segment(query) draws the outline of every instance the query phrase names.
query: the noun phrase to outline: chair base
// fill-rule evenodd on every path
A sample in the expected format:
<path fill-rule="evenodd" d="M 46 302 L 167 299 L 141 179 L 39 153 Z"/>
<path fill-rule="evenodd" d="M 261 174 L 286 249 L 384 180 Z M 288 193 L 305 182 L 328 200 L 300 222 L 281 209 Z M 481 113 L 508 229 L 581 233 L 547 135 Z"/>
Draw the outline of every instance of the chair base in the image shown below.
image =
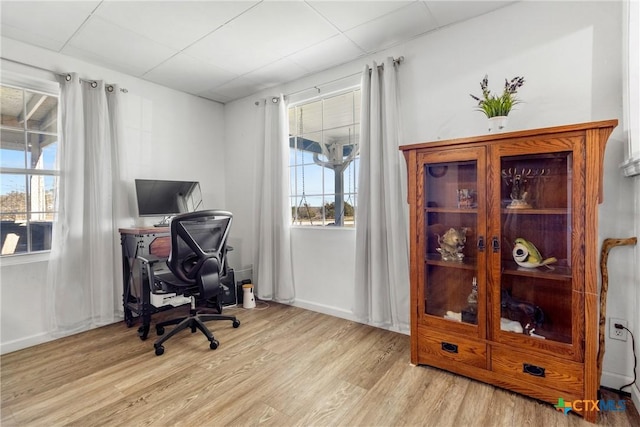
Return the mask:
<path fill-rule="evenodd" d="M 182 330 L 189 328 L 194 333 L 199 330 L 206 336 L 210 343 L 210 349 L 215 349 L 219 346 L 219 342 L 215 339 L 212 333 L 207 327 L 204 322 L 212 321 L 225 320 L 232 321 L 234 329 L 240 327 L 240 321 L 234 316 L 229 316 L 218 314 L 198 314 L 196 310 L 192 308 L 188 317 L 183 317 L 169 320 L 162 322 L 156 324 L 156 331 L 158 335 L 164 335 L 164 326 L 178 325 L 167 334 L 161 337 L 154 344 L 155 354 L 159 356 L 164 353 L 163 343 Z"/>

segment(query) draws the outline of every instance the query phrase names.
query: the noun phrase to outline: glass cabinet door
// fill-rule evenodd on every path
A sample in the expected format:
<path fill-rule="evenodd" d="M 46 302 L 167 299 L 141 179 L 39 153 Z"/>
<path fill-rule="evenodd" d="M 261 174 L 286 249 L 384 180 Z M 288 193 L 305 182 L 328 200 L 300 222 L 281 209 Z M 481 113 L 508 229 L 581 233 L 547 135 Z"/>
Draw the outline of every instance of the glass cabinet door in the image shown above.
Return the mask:
<path fill-rule="evenodd" d="M 573 193 L 583 187 L 573 181 L 574 156 L 569 145 L 567 151 L 526 155 L 502 156 L 499 161 L 499 171 L 494 169 L 494 180 L 500 179 L 499 190 L 499 227 L 500 235 L 492 238 L 490 244 L 492 252 L 500 252 L 500 270 L 493 274 L 499 274 L 499 308 L 499 323 L 496 315 L 494 329 L 502 342 L 527 342 L 532 345 L 550 348 L 556 343 L 576 344 L 574 319 L 579 318 L 581 299 L 575 286 L 573 271 L 580 271 L 574 263 L 581 262 L 573 243 L 582 240 L 571 234 L 583 232 L 574 228 L 573 217 L 579 207 L 573 205 L 573 200 L 582 200 Z"/>
<path fill-rule="evenodd" d="M 485 206 L 484 173 L 485 169 L 484 149 L 464 149 L 424 156 L 421 162 L 424 187 L 422 198 L 423 217 L 419 220 L 424 221 L 421 246 L 424 252 L 423 283 L 419 291 L 422 304 L 420 319 L 427 324 L 436 324 L 450 328 L 464 328 L 481 326 L 483 336 L 486 314 L 484 238 L 486 225 L 484 218 Z"/>

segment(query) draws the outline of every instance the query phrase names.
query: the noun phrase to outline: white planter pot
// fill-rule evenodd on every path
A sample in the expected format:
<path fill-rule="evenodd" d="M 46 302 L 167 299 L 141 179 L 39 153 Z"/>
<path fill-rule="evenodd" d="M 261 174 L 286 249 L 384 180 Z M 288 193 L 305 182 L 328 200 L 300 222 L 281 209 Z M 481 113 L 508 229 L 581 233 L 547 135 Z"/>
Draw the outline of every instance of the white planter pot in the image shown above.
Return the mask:
<path fill-rule="evenodd" d="M 491 132 L 502 132 L 506 129 L 507 121 L 508 117 L 506 116 L 496 116 L 488 119 L 488 131 Z"/>

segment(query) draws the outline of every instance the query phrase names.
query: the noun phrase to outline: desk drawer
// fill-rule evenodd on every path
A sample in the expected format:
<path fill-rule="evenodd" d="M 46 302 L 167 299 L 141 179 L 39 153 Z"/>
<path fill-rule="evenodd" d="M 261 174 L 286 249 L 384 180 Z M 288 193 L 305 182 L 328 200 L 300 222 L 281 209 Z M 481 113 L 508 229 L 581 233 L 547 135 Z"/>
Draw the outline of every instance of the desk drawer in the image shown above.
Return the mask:
<path fill-rule="evenodd" d="M 492 365 L 491 371 L 547 388 L 574 393 L 581 396 L 583 392 L 583 365 L 575 362 L 558 360 L 550 357 L 541 357 L 502 348 L 493 348 L 491 357 Z"/>
<path fill-rule="evenodd" d="M 473 340 L 433 331 L 418 330 L 418 347 L 419 359 L 429 359 L 439 361 L 439 363 L 426 362 L 447 369 L 448 362 L 460 363 L 481 368 L 486 369 L 487 365 L 487 345 Z"/>

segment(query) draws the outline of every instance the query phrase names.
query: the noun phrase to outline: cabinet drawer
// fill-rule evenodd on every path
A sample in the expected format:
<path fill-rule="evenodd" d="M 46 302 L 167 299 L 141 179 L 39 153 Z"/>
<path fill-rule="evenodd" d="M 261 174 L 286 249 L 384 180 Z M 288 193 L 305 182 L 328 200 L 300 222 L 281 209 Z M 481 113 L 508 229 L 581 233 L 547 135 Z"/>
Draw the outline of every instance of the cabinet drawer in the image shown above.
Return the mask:
<path fill-rule="evenodd" d="M 446 369 L 447 360 L 486 369 L 487 365 L 487 348 L 486 344 L 472 340 L 446 334 L 430 331 L 420 330 L 418 334 L 419 339 L 418 344 L 419 359 L 439 360 L 442 362 L 433 364 Z"/>
<path fill-rule="evenodd" d="M 491 358 L 493 371 L 512 378 L 516 378 L 539 386 L 551 388 L 560 391 L 571 392 L 577 394 L 583 394 L 583 365 L 579 363 L 554 359 L 547 357 L 534 356 L 502 348 L 493 348 Z"/>

